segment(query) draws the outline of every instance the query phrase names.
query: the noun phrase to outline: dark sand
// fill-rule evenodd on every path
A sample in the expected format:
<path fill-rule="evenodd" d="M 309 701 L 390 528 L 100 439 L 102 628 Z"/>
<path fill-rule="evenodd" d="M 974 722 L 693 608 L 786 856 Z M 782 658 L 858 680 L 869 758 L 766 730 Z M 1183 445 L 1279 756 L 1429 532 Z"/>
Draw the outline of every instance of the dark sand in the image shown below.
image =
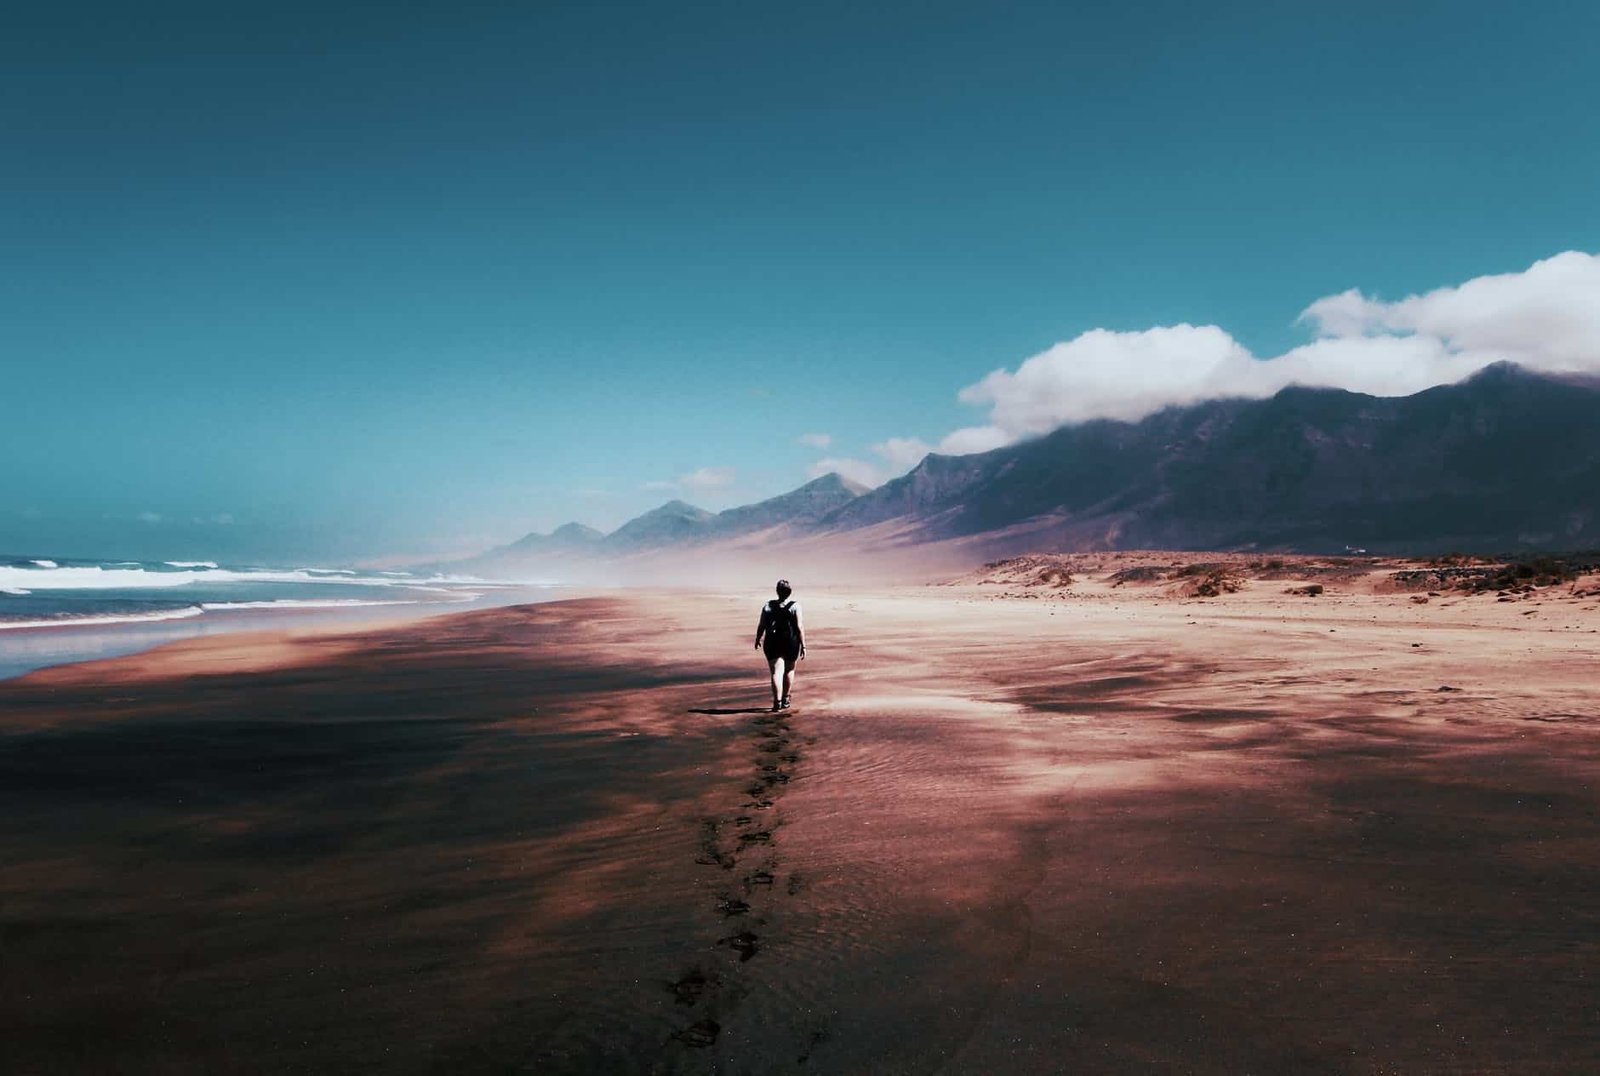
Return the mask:
<path fill-rule="evenodd" d="M 762 663 L 749 644 L 761 595 L 584 600 L 467 614 L 366 633 L 220 637 L 0 683 L 0 1070 L 23 1072 L 531 1071 L 536 1072 L 1600 1072 L 1600 790 L 1600 698 L 1593 603 L 1513 607 L 1482 598 L 1419 604 L 1357 588 L 1309 601 L 1272 586 L 1208 603 L 1094 587 L 1044 600 L 986 600 L 982 587 L 805 596 L 812 655 L 801 667 L 796 712 L 766 715 Z"/>

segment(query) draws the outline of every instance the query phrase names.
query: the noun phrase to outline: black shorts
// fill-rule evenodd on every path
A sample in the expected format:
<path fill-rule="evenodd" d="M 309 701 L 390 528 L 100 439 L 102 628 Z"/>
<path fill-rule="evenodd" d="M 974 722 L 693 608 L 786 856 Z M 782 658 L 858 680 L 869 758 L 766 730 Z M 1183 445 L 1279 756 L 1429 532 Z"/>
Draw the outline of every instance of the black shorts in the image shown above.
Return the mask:
<path fill-rule="evenodd" d="M 800 648 L 798 643 L 788 647 L 769 645 L 763 645 L 763 652 L 769 664 L 782 658 L 789 667 L 793 667 L 797 662 Z"/>

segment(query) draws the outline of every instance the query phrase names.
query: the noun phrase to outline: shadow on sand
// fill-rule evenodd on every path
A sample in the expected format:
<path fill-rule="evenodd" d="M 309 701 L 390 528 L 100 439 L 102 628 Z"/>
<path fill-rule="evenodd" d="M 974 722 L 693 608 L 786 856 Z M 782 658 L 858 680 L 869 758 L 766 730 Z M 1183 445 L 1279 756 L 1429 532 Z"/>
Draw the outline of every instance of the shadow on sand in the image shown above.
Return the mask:
<path fill-rule="evenodd" d="M 687 710 L 688 713 L 703 715 L 723 716 L 732 715 L 765 714 L 773 711 L 769 705 L 762 707 L 738 708 L 698 708 Z"/>

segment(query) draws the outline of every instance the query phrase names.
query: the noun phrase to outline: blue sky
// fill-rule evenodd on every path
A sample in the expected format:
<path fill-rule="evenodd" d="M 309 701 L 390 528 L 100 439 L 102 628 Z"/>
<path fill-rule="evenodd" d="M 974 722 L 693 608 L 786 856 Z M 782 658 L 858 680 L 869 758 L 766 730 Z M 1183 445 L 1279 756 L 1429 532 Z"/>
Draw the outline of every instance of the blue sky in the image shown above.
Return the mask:
<path fill-rule="evenodd" d="M 576 518 L 606 528 L 675 494 L 716 509 L 792 489 L 828 458 L 876 468 L 879 478 L 964 426 L 1011 438 L 1099 405 L 1042 406 L 1050 365 L 1023 362 L 1098 329 L 1133 334 L 1168 325 L 1218 326 L 1229 343 L 1175 336 L 1161 346 L 1233 349 L 1254 362 L 1303 346 L 1334 321 L 1296 321 L 1314 303 L 1354 289 L 1375 304 L 1528 268 L 1563 251 L 1600 251 L 1598 5 L 1360 4 L 514 4 L 40 5 L 8 11 L 0 28 L 0 552 L 342 560 L 465 552 Z M 1360 329 L 1407 336 L 1426 329 L 1373 305 Z M 1566 295 L 1582 295 L 1589 269 L 1567 263 Z M 989 395 L 957 394 L 1000 369 Z M 1088 344 L 1048 361 L 1083 364 Z M 1107 368 L 1139 373 L 1116 351 Z"/>

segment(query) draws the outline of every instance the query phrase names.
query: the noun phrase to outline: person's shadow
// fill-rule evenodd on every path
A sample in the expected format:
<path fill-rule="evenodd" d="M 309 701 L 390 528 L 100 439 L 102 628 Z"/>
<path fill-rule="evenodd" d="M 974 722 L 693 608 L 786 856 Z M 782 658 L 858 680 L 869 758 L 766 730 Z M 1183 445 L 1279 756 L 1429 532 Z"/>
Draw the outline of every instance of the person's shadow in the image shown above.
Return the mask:
<path fill-rule="evenodd" d="M 686 711 L 693 714 L 718 716 L 756 714 L 771 713 L 771 707 L 756 707 L 754 708 L 694 708 Z"/>

